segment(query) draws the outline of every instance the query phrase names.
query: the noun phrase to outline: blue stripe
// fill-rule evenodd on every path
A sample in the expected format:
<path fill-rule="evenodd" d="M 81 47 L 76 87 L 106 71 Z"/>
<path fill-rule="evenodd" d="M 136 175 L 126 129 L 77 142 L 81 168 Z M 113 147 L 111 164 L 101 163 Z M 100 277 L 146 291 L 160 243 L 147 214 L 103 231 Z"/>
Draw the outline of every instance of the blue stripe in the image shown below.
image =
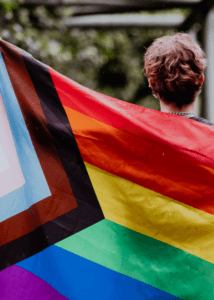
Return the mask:
<path fill-rule="evenodd" d="M 142 282 L 116 272 L 95 263 L 72 253 L 54 245 L 41 252 L 17 264 L 19 266 L 38 276 L 47 282 L 60 293 L 69 299 L 78 300 L 127 300 L 133 299 L 135 300 L 150 299 L 159 300 L 163 299 L 174 300 L 178 298 L 151 286 Z"/>
<path fill-rule="evenodd" d="M 18 103 L 5 66 L 2 55 L 0 53 L 0 92 L 2 97 L 9 121 L 17 153 L 21 167 L 26 183 L 22 187 L 0 198 L 0 222 L 5 220 L 27 209 L 37 202 L 51 195 L 49 188 L 44 175 L 34 148 Z"/>

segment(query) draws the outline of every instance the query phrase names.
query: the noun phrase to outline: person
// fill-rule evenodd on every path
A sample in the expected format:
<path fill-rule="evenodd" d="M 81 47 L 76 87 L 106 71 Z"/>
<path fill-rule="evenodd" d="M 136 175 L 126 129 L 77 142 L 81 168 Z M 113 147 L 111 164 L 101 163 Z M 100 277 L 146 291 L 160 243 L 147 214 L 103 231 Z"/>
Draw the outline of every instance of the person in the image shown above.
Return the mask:
<path fill-rule="evenodd" d="M 191 36 L 185 33 L 177 33 L 171 36 L 165 36 L 155 39 L 151 46 L 148 48 L 144 57 L 144 71 L 154 96 L 159 99 L 161 111 L 189 118 L 210 125 L 214 125 L 214 124 L 205 119 L 198 117 L 195 112 L 195 104 L 196 96 L 200 93 L 204 80 L 204 70 L 206 66 L 206 60 L 204 51 L 192 40 Z"/>

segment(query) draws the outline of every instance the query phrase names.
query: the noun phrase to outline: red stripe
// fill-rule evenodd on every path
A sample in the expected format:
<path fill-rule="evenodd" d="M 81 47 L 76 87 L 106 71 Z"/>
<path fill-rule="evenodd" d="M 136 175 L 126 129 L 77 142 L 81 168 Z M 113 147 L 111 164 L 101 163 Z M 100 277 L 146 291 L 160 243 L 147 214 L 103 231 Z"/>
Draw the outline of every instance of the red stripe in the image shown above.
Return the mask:
<path fill-rule="evenodd" d="M 130 133 L 105 124 L 64 106 L 84 161 L 96 166 L 118 176 L 133 182 L 164 195 L 209 213 L 214 214 L 214 191 L 213 187 L 214 177 L 214 170 L 208 166 L 204 165 L 194 160 L 172 150 L 165 149 L 161 146 L 145 140 Z"/>
<path fill-rule="evenodd" d="M 141 107 L 109 97 L 91 90 L 78 84 L 50 68 L 51 75 L 62 104 L 113 127 L 131 132 L 131 133 L 144 139 L 144 140 L 169 149 L 173 149 L 190 157 L 204 164 L 214 167 L 214 128 L 205 124 L 200 123 L 196 121 Z"/>

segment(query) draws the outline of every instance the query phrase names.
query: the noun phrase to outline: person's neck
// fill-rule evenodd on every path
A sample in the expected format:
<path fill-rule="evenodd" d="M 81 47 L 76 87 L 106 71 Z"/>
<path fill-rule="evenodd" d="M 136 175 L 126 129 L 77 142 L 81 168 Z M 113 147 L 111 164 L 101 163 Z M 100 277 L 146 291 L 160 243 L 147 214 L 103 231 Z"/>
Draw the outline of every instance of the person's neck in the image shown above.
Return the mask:
<path fill-rule="evenodd" d="M 172 113 L 179 114 L 185 113 L 196 114 L 195 109 L 195 101 L 192 103 L 187 105 L 183 105 L 181 108 L 177 107 L 174 103 L 165 104 L 161 99 L 160 102 L 160 107 L 162 112 Z"/>

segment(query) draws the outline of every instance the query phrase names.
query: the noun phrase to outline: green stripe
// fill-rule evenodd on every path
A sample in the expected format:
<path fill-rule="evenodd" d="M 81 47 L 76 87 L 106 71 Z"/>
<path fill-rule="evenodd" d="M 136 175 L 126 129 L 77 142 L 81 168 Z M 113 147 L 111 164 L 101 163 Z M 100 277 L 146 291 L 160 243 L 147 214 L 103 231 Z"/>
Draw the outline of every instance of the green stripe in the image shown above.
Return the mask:
<path fill-rule="evenodd" d="M 214 264 L 208 262 L 202 259 L 169 245 L 121 226 L 108 220 L 104 220 L 56 244 L 58 246 L 64 249 L 122 274 L 126 275 L 146 283 L 183 299 L 195 300 L 212 299 L 214 294 Z"/>

